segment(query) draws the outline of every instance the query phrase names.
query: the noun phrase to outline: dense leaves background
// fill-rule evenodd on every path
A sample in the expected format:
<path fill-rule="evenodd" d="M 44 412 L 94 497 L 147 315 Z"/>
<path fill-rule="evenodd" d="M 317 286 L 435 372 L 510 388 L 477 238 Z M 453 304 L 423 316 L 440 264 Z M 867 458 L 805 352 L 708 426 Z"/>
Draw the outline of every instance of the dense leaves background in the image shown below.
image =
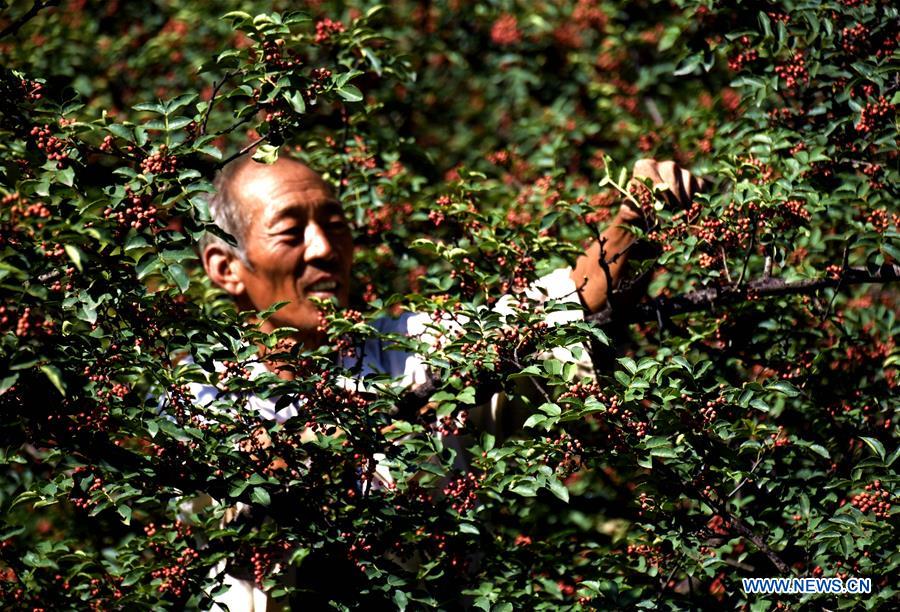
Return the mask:
<path fill-rule="evenodd" d="M 3 66 L 0 126 L 2 335 L 0 592 L 5 606 L 33 609 L 209 606 L 226 558 L 280 598 L 339 607 L 384 603 L 400 607 L 471 605 L 485 610 L 525 608 L 874 607 L 897 601 L 898 365 L 895 273 L 900 255 L 897 200 L 898 11 L 891 2 L 485 2 L 306 3 L 203 2 L 64 2 L 11 3 L 0 21 Z M 278 336 L 265 337 L 204 278 L 193 247 L 210 225 L 205 200 L 215 168 L 254 142 L 258 159 L 297 154 L 332 180 L 356 226 L 357 311 L 330 315 L 335 344 L 345 350 L 372 333 L 371 320 L 402 308 L 469 315 L 463 333 L 429 354 L 439 380 L 424 410 L 398 410 L 396 392 L 364 397 L 341 391 L 328 352 L 278 354 Z M 543 328 L 528 306 L 508 321 L 478 307 L 573 259 L 626 196 L 627 169 L 640 157 L 673 158 L 713 184 L 689 211 L 646 200 L 658 220 L 644 230 L 636 270 L 652 299 L 716 288 L 715 299 L 679 316 L 658 298 L 640 311 L 617 299 L 602 321 Z M 443 437 L 487 390 L 502 388 L 531 409 L 522 435 L 500 440 L 463 425 L 471 444 L 472 472 L 459 472 Z M 203 413 L 192 405 L 186 384 L 200 381 L 302 402 L 303 415 L 282 425 L 264 423 L 271 446 L 247 442 L 261 422 L 232 398 Z M 745 596 L 740 576 L 871 576 L 872 596 Z M 296 381 L 242 375 L 256 355 L 255 341 L 300 369 Z M 593 345 L 597 384 L 544 352 L 577 341 Z M 369 487 L 376 452 L 391 470 L 395 487 Z M 238 521 L 221 521 L 238 501 L 250 508 Z M 218 503 L 185 509 L 204 492 Z"/>

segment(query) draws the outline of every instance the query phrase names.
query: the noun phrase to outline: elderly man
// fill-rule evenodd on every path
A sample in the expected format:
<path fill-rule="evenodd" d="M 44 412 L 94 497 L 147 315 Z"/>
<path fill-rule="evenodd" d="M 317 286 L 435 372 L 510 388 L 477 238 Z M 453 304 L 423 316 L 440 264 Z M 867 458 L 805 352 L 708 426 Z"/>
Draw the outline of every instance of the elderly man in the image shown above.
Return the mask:
<path fill-rule="evenodd" d="M 342 308 L 348 306 L 353 248 L 352 233 L 341 207 L 327 183 L 313 170 L 299 162 L 283 158 L 271 165 L 259 164 L 245 156 L 224 168 L 215 181 L 216 192 L 209 204 L 217 226 L 237 239 L 237 248 L 216 237 L 208 236 L 201 245 L 203 265 L 212 281 L 233 297 L 241 309 L 263 311 L 278 302 L 288 302 L 260 325 L 267 333 L 283 326 L 297 329 L 294 339 L 311 351 L 326 342 L 320 326 L 319 311 L 312 298 L 335 299 Z M 576 313 L 597 311 L 606 304 L 609 281 L 616 285 L 625 272 L 627 249 L 633 238 L 627 226 L 643 219 L 641 212 L 624 203 L 603 237 L 606 257 L 623 254 L 608 263 L 608 272 L 602 269 L 599 261 L 601 246 L 596 240 L 577 261 L 574 269 L 560 269 L 540 279 L 526 292 L 536 299 L 547 297 L 572 303 Z M 423 380 L 426 370 L 422 357 L 397 350 L 385 350 L 379 341 L 365 347 L 361 373 L 382 372 L 407 384 Z M 654 184 L 667 186 L 673 199 L 686 204 L 699 188 L 698 181 L 671 162 L 640 161 L 635 167 L 634 178 L 649 178 Z M 228 576 L 225 581 L 231 588 L 217 600 L 233 610 L 265 609 L 268 599 L 251 582 Z M 407 314 L 396 319 L 383 319 L 375 323 L 380 332 L 427 337 L 432 318 L 427 314 Z M 282 421 L 297 415 L 297 405 L 277 409 L 275 400 L 250 396 L 247 403 L 261 418 Z M 204 405 L 216 399 L 220 392 L 212 386 L 192 385 L 197 404 Z M 479 423 L 490 428 L 500 421 L 493 411 L 490 416 Z M 252 365 L 252 376 L 275 366 L 258 363 Z M 288 369 L 277 369 L 278 376 L 291 377 Z M 491 410 L 497 410 L 496 397 Z"/>
<path fill-rule="evenodd" d="M 340 204 L 325 181 L 316 172 L 299 162 L 283 158 L 271 165 L 259 164 L 244 156 L 223 169 L 215 183 L 217 192 L 209 205 L 217 225 L 237 239 L 237 249 L 215 237 L 207 238 L 202 246 L 202 261 L 211 281 L 232 295 L 241 309 L 264 310 L 278 301 L 290 302 L 263 323 L 262 330 L 269 332 L 284 325 L 297 328 L 296 339 L 312 350 L 323 343 L 324 335 L 319 329 L 318 309 L 309 298 L 336 298 L 341 308 L 348 305 L 353 245 L 351 231 Z M 608 278 L 599 264 L 600 244 L 595 240 L 567 275 L 557 274 L 553 280 L 572 293 L 576 291 L 585 309 L 595 313 L 606 304 Z M 666 186 L 677 201 L 687 204 L 699 188 L 699 181 L 672 162 L 642 160 L 635 165 L 634 179 L 650 178 L 654 185 Z M 622 205 L 609 227 L 602 236 L 607 257 L 623 252 L 634 238 L 626 227 L 642 219 L 642 213 L 626 203 Z M 627 254 L 609 262 L 610 277 L 615 285 L 621 278 L 627 263 Z"/>

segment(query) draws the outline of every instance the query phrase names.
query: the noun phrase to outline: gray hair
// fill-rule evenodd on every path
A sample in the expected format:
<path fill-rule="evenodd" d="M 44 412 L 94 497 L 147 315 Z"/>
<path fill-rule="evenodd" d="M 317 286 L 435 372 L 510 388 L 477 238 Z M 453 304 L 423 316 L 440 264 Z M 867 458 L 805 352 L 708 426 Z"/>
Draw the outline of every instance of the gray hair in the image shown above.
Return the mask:
<path fill-rule="evenodd" d="M 236 175 L 247 165 L 253 162 L 251 155 L 244 155 L 230 162 L 217 172 L 213 182 L 214 192 L 209 195 L 207 202 L 214 224 L 220 229 L 234 238 L 237 243 L 236 247 L 230 244 L 216 234 L 206 231 L 200 239 L 199 246 L 201 254 L 210 245 L 216 245 L 235 254 L 246 267 L 253 269 L 247 258 L 245 246 L 246 233 L 249 223 L 249 219 L 245 210 L 236 200 L 233 187 Z"/>

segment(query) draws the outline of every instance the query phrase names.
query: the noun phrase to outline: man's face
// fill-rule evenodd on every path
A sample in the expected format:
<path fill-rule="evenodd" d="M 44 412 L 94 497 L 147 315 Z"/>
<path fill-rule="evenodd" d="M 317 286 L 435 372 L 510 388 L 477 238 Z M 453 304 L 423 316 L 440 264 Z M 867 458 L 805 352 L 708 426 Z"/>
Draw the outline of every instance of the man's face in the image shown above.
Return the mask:
<path fill-rule="evenodd" d="M 263 310 L 280 301 L 291 302 L 275 313 L 262 328 L 267 331 L 282 326 L 296 327 L 304 334 L 314 333 L 318 325 L 318 310 L 309 297 L 324 299 L 336 298 L 341 307 L 348 306 L 350 273 L 353 251 L 352 235 L 341 206 L 320 176 L 303 164 L 280 158 L 274 165 L 250 163 L 240 170 L 234 178 L 232 192 L 238 206 L 242 206 L 248 220 L 244 242 L 246 255 L 252 269 L 239 263 L 237 273 L 243 284 L 244 294 L 238 297 L 247 299 L 258 310 Z"/>

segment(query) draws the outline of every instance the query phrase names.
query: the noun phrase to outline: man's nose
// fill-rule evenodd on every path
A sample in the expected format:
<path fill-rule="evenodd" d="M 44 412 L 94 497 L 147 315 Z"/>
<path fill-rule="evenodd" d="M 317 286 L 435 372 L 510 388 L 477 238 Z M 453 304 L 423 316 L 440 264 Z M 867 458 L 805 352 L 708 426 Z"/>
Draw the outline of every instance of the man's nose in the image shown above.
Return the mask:
<path fill-rule="evenodd" d="M 306 229 L 305 241 L 306 245 L 304 256 L 307 261 L 311 261 L 319 259 L 329 260 L 335 258 L 335 251 L 332 243 L 326 231 L 318 223 L 309 223 Z"/>

